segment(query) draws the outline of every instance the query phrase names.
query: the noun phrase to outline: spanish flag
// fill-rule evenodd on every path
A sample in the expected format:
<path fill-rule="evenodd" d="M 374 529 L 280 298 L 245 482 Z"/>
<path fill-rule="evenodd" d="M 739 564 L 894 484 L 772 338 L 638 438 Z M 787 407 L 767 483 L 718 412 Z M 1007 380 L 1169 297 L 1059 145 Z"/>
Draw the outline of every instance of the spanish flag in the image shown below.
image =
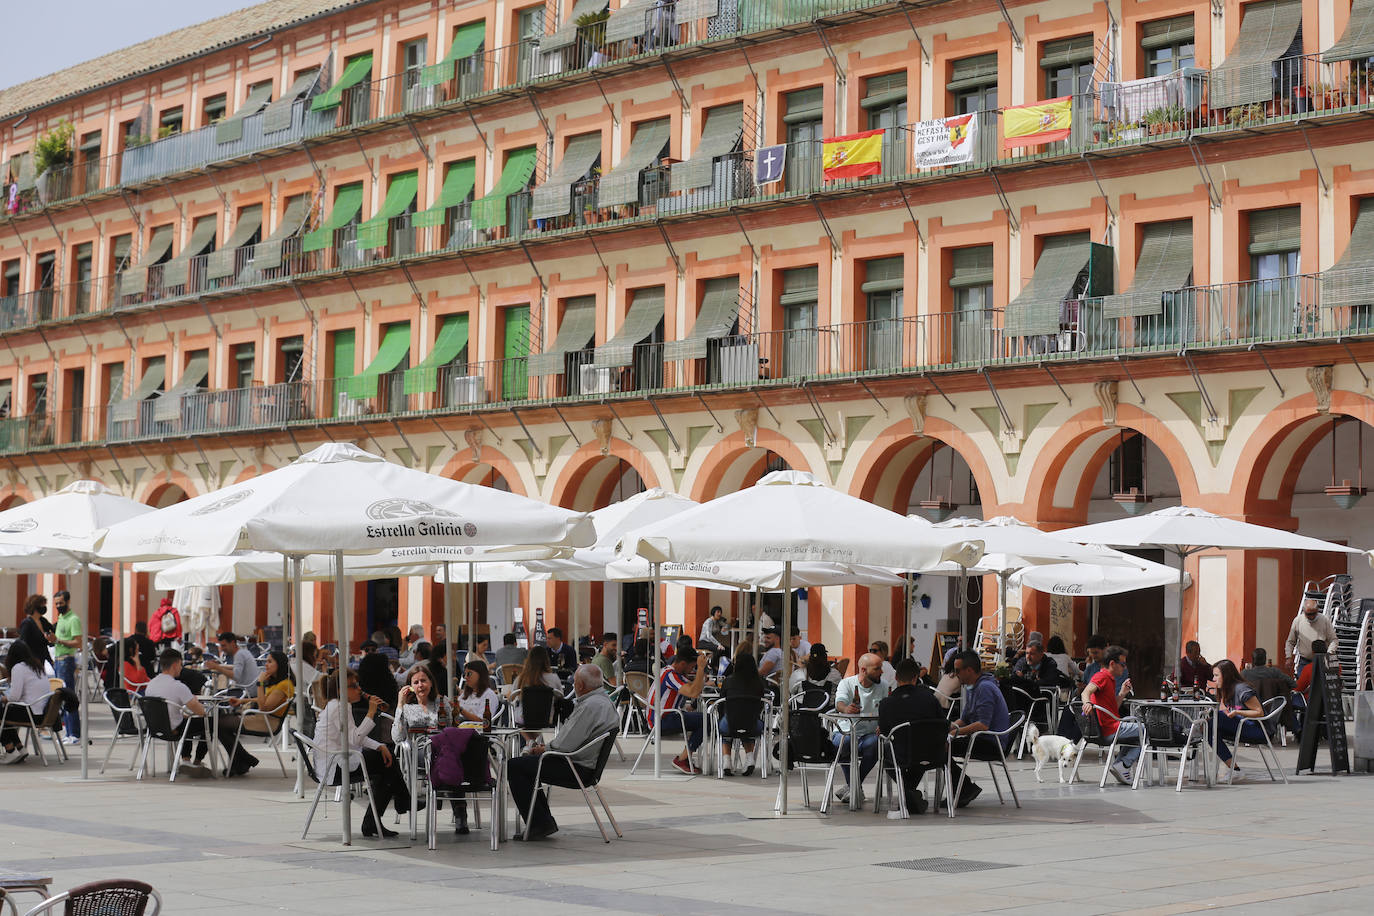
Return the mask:
<path fill-rule="evenodd" d="M 881 172 L 881 140 L 884 130 L 877 129 L 855 134 L 823 139 L 823 177 L 825 181 L 876 175 Z"/>
<path fill-rule="evenodd" d="M 1054 142 L 1068 138 L 1071 128 L 1071 96 L 1069 96 L 1003 109 L 1004 149 Z"/>

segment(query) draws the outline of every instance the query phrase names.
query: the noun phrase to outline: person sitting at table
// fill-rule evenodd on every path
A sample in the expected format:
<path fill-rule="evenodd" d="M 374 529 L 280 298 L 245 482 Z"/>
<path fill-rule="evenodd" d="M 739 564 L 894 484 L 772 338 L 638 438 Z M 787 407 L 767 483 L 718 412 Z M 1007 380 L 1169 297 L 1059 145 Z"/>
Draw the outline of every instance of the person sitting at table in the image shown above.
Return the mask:
<path fill-rule="evenodd" d="M 225 663 L 206 662 L 204 668 L 229 677 L 233 685 L 248 691 L 255 689 L 257 680 L 261 673 L 253 655 L 246 647 L 239 645 L 239 639 L 231 630 L 218 634 L 218 640 Z"/>
<path fill-rule="evenodd" d="M 727 624 L 722 606 L 717 605 L 711 607 L 708 616 L 703 622 L 697 642 L 699 648 L 713 651 L 719 646 L 723 646 L 728 643 Z"/>
<path fill-rule="evenodd" d="M 878 705 L 878 734 L 891 735 L 900 724 L 945 720 L 945 713 L 932 690 L 920 681 L 920 666 L 914 659 L 906 658 L 897 665 L 895 671 L 896 687 Z M 907 758 L 907 745 L 899 740 L 894 745 L 897 766 L 901 769 L 908 810 L 917 814 L 924 813 L 929 807 L 918 787 L 926 769 L 912 764 Z"/>
<path fill-rule="evenodd" d="M 936 701 L 947 711 L 957 697 L 958 698 L 962 689 L 962 685 L 955 671 L 955 660 L 959 650 L 955 650 L 952 654 L 947 654 L 944 660 L 941 675 L 935 686 Z"/>
<path fill-rule="evenodd" d="M 547 686 L 554 691 L 555 706 L 563 694 L 562 680 L 553 671 L 550 664 L 548 652 L 544 646 L 532 646 L 529 651 L 522 667 L 514 682 L 515 691 L 512 697 L 512 705 L 515 725 L 524 725 L 524 718 L 520 695 L 524 688 L 534 686 Z"/>
<path fill-rule="evenodd" d="M 272 650 L 267 656 L 254 693 L 242 699 L 231 699 L 230 703 L 235 707 L 254 705 L 257 712 L 243 711 L 244 725 L 241 733 L 259 736 L 269 736 L 276 733 L 287 712 L 286 705 L 295 698 L 295 685 L 290 676 L 289 663 L 283 651 Z M 271 722 L 266 721 L 270 716 Z"/>
<path fill-rule="evenodd" d="M 396 747 L 410 746 L 411 738 L 409 732 L 413 730 L 435 731 L 458 724 L 454 709 L 449 699 L 438 692 L 432 679 L 428 665 L 418 663 L 409 670 L 406 683 L 399 691 L 397 711 L 393 719 L 391 738 Z M 467 834 L 466 809 L 464 805 L 458 823 L 458 833 Z M 423 810 L 425 803 L 424 799 L 418 799 L 417 810 Z M 454 816 L 459 816 L 458 802 L 453 803 Z"/>
<path fill-rule="evenodd" d="M 762 699 L 770 690 L 768 682 L 759 675 L 757 664 L 752 652 L 741 651 L 736 655 L 731 673 L 724 678 L 720 692 L 721 698 L 734 698 L 741 697 Z M 742 745 L 749 764 L 741 774 L 746 777 L 752 775 L 755 769 L 754 758 L 755 744 L 754 740 L 745 740 Z M 733 775 L 729 764 L 733 762 L 732 749 L 732 738 L 722 737 L 723 749 L 727 764 L 722 771 L 725 776 Z M 730 727 L 727 715 L 721 715 L 720 728 L 722 736 L 728 733 Z M 761 719 L 757 724 L 759 734 L 763 735 L 763 725 Z"/>
<path fill-rule="evenodd" d="M 876 655 L 882 660 L 883 680 L 890 690 L 896 685 L 895 671 L 888 645 L 884 640 L 873 640 L 870 645 L 869 652 Z M 843 675 L 843 668 L 847 666 L 847 660 L 842 659 L 844 666 L 837 662 L 837 666 Z"/>
<path fill-rule="evenodd" d="M 1131 692 L 1131 682 L 1128 676 L 1118 686 L 1117 679 L 1126 669 L 1127 651 L 1119 646 L 1108 646 L 1103 655 L 1103 666 L 1093 674 L 1091 680 L 1083 687 L 1082 704 L 1084 713 L 1096 715 L 1104 739 L 1116 738 L 1118 745 L 1125 745 L 1118 759 L 1110 764 L 1110 772 L 1121 784 L 1131 784 L 1132 768 L 1140 754 L 1141 724 L 1134 722 L 1122 723 L 1118 721 L 1121 715 L 1118 703 Z M 1097 715 L 1096 709 L 1106 710 L 1108 716 Z"/>
<path fill-rule="evenodd" d="M 339 702 L 339 678 L 333 677 L 322 682 L 326 705 L 318 717 L 313 740 L 320 749 L 314 764 L 319 778 L 327 783 L 335 777 L 336 769 L 326 773 L 324 763 L 329 756 L 344 751 L 342 729 L 348 723 L 348 747 L 361 755 L 360 764 L 352 769 L 356 772 L 365 761 L 378 819 L 395 796 L 405 791 L 404 783 L 391 751 L 386 745 L 370 737 L 381 701 L 376 695 L 367 699 L 367 713 L 359 724 L 351 724 L 352 717 L 348 708 Z M 397 834 L 375 819 L 370 805 L 361 825 L 362 835 L 366 837 L 393 837 Z M 364 698 L 355 673 L 349 672 L 347 676 L 348 702 L 350 706 Z"/>
<path fill-rule="evenodd" d="M 474 658 L 465 663 L 463 685 L 458 691 L 457 706 L 459 715 L 463 721 L 481 724 L 487 711 L 494 717 L 497 713 L 500 703 L 499 696 L 492 686 L 492 680 L 484 659 Z"/>
<path fill-rule="evenodd" d="M 827 649 L 823 643 L 813 643 L 805 664 L 792 672 L 790 687 L 792 693 L 814 688 L 825 690 L 832 698 L 842 678 L 841 672 L 830 662 Z"/>
<path fill-rule="evenodd" d="M 50 699 L 48 695 L 51 691 L 49 680 L 44 671 L 43 660 L 34 654 L 28 643 L 20 638 L 9 645 L 5 663 L 9 673 L 9 688 L 5 700 L 0 701 L 0 745 L 4 746 L 0 758 L 0 764 L 17 764 L 28 756 L 15 724 L 21 723 L 26 727 L 29 723 L 28 715 L 17 709 L 9 711 L 8 703 L 29 705 L 35 722 L 40 721 Z"/>
<path fill-rule="evenodd" d="M 386 712 L 395 708 L 398 694 L 398 685 L 391 671 L 389 658 L 381 653 L 372 653 L 363 657 L 357 670 L 359 684 L 364 694 L 379 697 L 382 701 L 382 710 Z"/>
<path fill-rule="evenodd" d="M 435 686 L 441 695 L 448 696 L 448 688 L 447 645 L 442 643 L 429 645 L 426 663 L 429 668 Z M 417 657 L 419 657 L 421 649 L 417 647 Z"/>
<path fill-rule="evenodd" d="M 603 682 L 608 691 L 613 692 L 618 687 L 619 681 L 615 667 L 615 663 L 618 652 L 618 635 L 612 631 L 608 631 L 603 636 L 602 644 L 591 662 L 602 672 Z"/>
<path fill-rule="evenodd" d="M 577 658 L 575 649 L 564 641 L 562 630 L 558 627 L 552 627 L 547 630 L 546 638 L 548 655 L 552 666 L 556 670 L 571 671 L 577 667 Z"/>
<path fill-rule="evenodd" d="M 623 665 L 623 672 L 633 672 L 648 673 L 652 668 L 649 653 L 650 643 L 647 638 L 640 638 L 635 640 L 630 657 Z"/>
<path fill-rule="evenodd" d="M 618 729 L 619 720 L 614 704 L 604 690 L 600 672 L 594 665 L 583 665 L 576 670 L 573 683 L 576 695 L 573 712 L 547 746 L 549 750 L 569 752 L 581 749 L 594 739 Z M 529 840 L 543 839 L 558 831 L 558 826 L 549 808 L 545 794 L 538 791 L 534 776 L 539 767 L 538 756 L 546 750 L 545 744 L 531 744 L 524 755 L 511 759 L 507 766 L 508 784 L 520 818 L 529 817 Z M 570 758 L 549 758 L 540 771 L 540 784 L 577 789 L 579 776 L 584 784 L 595 776 L 595 768 L 601 748 L 596 743 Z M 522 832 L 515 839 L 525 839 Z"/>
<path fill-rule="evenodd" d="M 1082 679 L 1085 684 L 1103 667 L 1103 656 L 1108 644 L 1106 638 L 1100 634 L 1091 634 L 1086 643 L 1086 654 L 1085 663 L 1082 670 Z"/>
<path fill-rule="evenodd" d="M 195 740 L 194 759 L 183 755 L 182 768 L 190 767 L 188 775 L 209 775 L 209 771 L 202 765 L 209 748 L 206 741 L 209 722 L 207 710 L 178 676 L 182 673 L 183 658 L 180 652 L 169 648 L 162 651 L 159 657 L 159 674 L 151 680 L 144 690 L 144 696 L 151 699 L 161 699 L 166 701 L 169 723 L 174 731 L 178 730 L 185 719 L 183 708 L 195 716 L 187 728 L 187 737 Z M 216 725 L 217 740 L 227 753 L 229 761 L 229 776 L 245 775 L 260 762 L 237 743 L 238 715 L 219 715 Z M 183 745 L 183 751 L 189 754 L 189 750 Z"/>
<path fill-rule="evenodd" d="M 514 664 L 519 665 L 523 663 L 528 651 L 518 646 L 517 635 L 513 632 L 509 632 L 503 635 L 501 648 L 496 650 L 496 656 L 495 665 L 498 671 L 503 665 Z"/>
<path fill-rule="evenodd" d="M 690 774 L 694 773 L 690 763 L 690 754 L 698 749 L 702 742 L 704 718 L 702 712 L 685 708 L 686 701 L 698 699 L 704 687 L 710 657 L 691 648 L 686 648 L 676 653 L 659 678 L 657 700 L 651 697 L 648 713 L 648 725 L 652 729 L 655 718 L 655 702 L 665 713 L 660 726 L 660 735 L 686 733 L 686 746 L 671 762 L 679 771 Z M 679 710 L 671 715 L 666 714 L 668 710 Z M 695 675 L 690 673 L 695 667 Z"/>
<path fill-rule="evenodd" d="M 1060 686 L 1069 687 L 1082 680 L 1082 670 L 1067 652 L 1063 639 L 1056 634 L 1048 638 L 1046 654 L 1055 661 L 1061 675 Z"/>
<path fill-rule="evenodd" d="M 1047 654 L 1041 642 L 1030 642 L 1026 648 L 1026 654 L 1016 664 L 1013 670 L 1014 676 L 1029 681 L 1034 689 L 1030 691 L 1033 696 L 1038 696 L 1039 688 L 1054 688 L 1058 686 L 1061 672 L 1055 660 Z"/>
<path fill-rule="evenodd" d="M 835 708 L 838 713 L 871 717 L 857 720 L 838 718 L 837 729 L 831 736 L 841 760 L 841 768 L 847 784 L 836 790 L 836 799 L 847 803 L 851 792 L 857 792 L 862 805 L 862 783 L 877 761 L 877 715 L 879 702 L 888 695 L 888 688 L 881 681 L 882 672 L 881 659 L 873 653 L 866 653 L 859 658 L 857 673 L 841 680 L 837 686 Z M 848 763 L 852 741 L 857 741 L 860 769 L 857 781 L 852 780 Z"/>
<path fill-rule="evenodd" d="M 1230 781 L 1235 782 L 1245 778 L 1226 742 L 1247 741 L 1263 743 L 1265 739 L 1263 727 L 1257 720 L 1266 715 L 1252 684 L 1247 682 L 1229 659 L 1224 659 L 1214 665 L 1218 678 L 1217 694 L 1219 703 L 1216 734 L 1214 741 L 1218 758 L 1231 770 Z"/>
<path fill-rule="evenodd" d="M 124 689 L 131 693 L 137 692 L 145 688 L 152 678 L 143 665 L 137 643 L 131 637 L 125 640 L 124 651 L 124 661 L 122 667 L 122 681 Z"/>
<path fill-rule="evenodd" d="M 992 673 L 983 671 L 980 655 L 974 650 L 962 650 L 954 656 L 954 673 L 966 692 L 960 717 L 951 724 L 951 754 L 960 759 L 970 752 L 972 742 L 972 760 L 1000 760 L 988 739 L 975 740 L 974 734 L 984 731 L 1004 732 L 1010 724 L 1009 712 L 997 679 Z M 970 779 L 965 781 L 956 802 L 956 808 L 968 807 L 981 793 L 981 788 Z M 962 777 L 961 766 L 952 763 L 950 793 L 957 788 Z M 1009 740 L 1007 736 L 1000 739 L 1005 750 Z"/>
<path fill-rule="evenodd" d="M 322 672 L 318 666 L 319 660 L 319 650 L 315 644 L 303 642 L 300 649 L 300 660 L 302 664 L 300 674 L 301 682 L 308 691 Z M 296 672 L 297 666 L 293 660 L 290 665 L 293 676 Z"/>
<path fill-rule="evenodd" d="M 776 628 L 770 627 L 762 630 L 762 640 L 764 651 L 759 663 L 759 669 L 760 675 L 766 678 L 779 678 L 783 668 L 783 657 L 780 638 L 780 631 Z"/>
<path fill-rule="evenodd" d="M 1185 645 L 1185 653 L 1178 663 L 1178 685 L 1180 689 L 1190 690 L 1196 687 L 1199 691 L 1205 691 L 1207 685 L 1213 678 L 1213 665 L 1205 660 L 1202 656 L 1199 642 L 1190 639 Z"/>

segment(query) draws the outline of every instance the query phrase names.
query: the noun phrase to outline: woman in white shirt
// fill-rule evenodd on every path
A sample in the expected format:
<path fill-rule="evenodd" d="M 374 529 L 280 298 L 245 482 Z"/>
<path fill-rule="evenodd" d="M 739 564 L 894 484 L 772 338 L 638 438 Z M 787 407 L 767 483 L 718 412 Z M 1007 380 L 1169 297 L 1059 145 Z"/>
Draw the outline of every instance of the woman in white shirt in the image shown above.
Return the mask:
<path fill-rule="evenodd" d="M 488 708 L 493 718 L 497 713 L 500 701 L 498 694 L 492 689 L 490 673 L 484 660 L 474 659 L 465 664 L 463 686 L 459 692 L 457 703 L 458 711 L 462 719 L 469 722 L 482 723 Z M 561 682 L 557 689 L 561 690 Z"/>
<path fill-rule="evenodd" d="M 382 700 L 376 697 L 368 697 L 367 716 L 357 725 L 352 724 L 351 705 L 363 699 L 355 673 L 347 673 L 348 703 L 340 703 L 338 677 L 323 680 L 323 692 L 326 704 L 317 721 L 314 740 L 320 749 L 315 761 L 316 773 L 326 782 L 332 780 L 337 770 L 337 764 L 326 773 L 324 765 L 329 756 L 343 753 L 343 723 L 348 722 L 348 743 L 351 750 L 359 752 L 366 765 L 378 818 L 382 814 L 393 797 L 404 790 L 399 771 L 391 752 L 385 745 L 369 736 L 375 724 L 374 719 Z M 366 837 L 393 837 L 398 835 L 375 820 L 370 806 L 362 823 L 362 834 Z M 361 768 L 361 764 L 353 768 L 354 772 Z"/>
<path fill-rule="evenodd" d="M 21 640 L 17 640 L 10 645 L 6 660 L 6 666 L 9 671 L 10 684 L 6 701 L 0 708 L 0 721 L 7 725 L 21 722 L 28 725 L 28 716 L 20 709 L 8 710 L 9 703 L 30 705 L 35 721 L 39 720 L 43 714 L 52 691 L 49 682 L 42 669 L 42 661 L 36 658 L 27 644 Z M 15 764 L 28 757 L 15 727 L 0 728 L 0 741 L 3 745 L 3 751 L 0 755 L 0 764 Z"/>

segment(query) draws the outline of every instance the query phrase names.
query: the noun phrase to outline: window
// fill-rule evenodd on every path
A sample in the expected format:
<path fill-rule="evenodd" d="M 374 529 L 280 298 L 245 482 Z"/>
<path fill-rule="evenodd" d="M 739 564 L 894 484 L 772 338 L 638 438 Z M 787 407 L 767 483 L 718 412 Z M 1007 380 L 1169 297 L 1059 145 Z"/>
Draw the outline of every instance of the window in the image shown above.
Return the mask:
<path fill-rule="evenodd" d="M 1144 76 L 1151 77 L 1166 75 L 1195 64 L 1194 18 L 1187 16 L 1144 23 L 1141 32 L 1141 46 L 1144 65 Z"/>
<path fill-rule="evenodd" d="M 183 110 L 180 105 L 162 112 L 159 119 L 158 137 L 163 138 L 182 131 L 183 123 Z"/>
<path fill-rule="evenodd" d="M 990 342 L 991 316 L 994 300 L 994 254 L 991 245 L 956 249 L 951 252 L 951 271 L 949 283 L 952 295 L 953 359 L 957 362 L 981 360 L 985 355 Z"/>
<path fill-rule="evenodd" d="M 86 243 L 76 246 L 73 259 L 74 265 L 74 274 L 72 278 L 72 309 L 75 314 L 83 314 L 90 311 L 91 282 L 93 273 L 93 243 Z"/>
<path fill-rule="evenodd" d="M 1066 96 L 1091 93 L 1094 67 L 1094 37 L 1090 34 L 1043 44 L 1040 64 L 1045 77 L 1045 98 L 1056 98 Z"/>
<path fill-rule="evenodd" d="M 56 317 L 54 313 L 56 277 L 56 251 L 48 251 L 39 255 L 37 262 L 37 285 L 38 295 L 35 303 L 37 310 L 36 318 L 42 321 L 50 320 Z"/>
<path fill-rule="evenodd" d="M 866 324 L 865 328 L 868 369 L 900 367 L 901 324 L 904 278 L 904 257 L 897 256 L 870 260 L 863 264 L 861 289 L 866 301 Z"/>
<path fill-rule="evenodd" d="M 527 304 L 503 308 L 502 343 L 503 356 L 501 378 L 502 389 L 498 396 L 502 399 L 524 399 L 528 392 L 528 357 L 530 346 L 530 308 Z"/>
<path fill-rule="evenodd" d="M 866 111 L 866 129 L 884 129 L 882 158 L 883 162 L 883 176 L 888 177 L 907 172 L 905 151 L 904 132 L 901 128 L 907 124 L 907 75 L 905 70 L 893 73 L 870 77 L 865 80 L 865 92 L 859 103 Z"/>
<path fill-rule="evenodd" d="M 779 301 L 782 311 L 784 333 L 783 372 L 786 377 L 814 373 L 817 362 L 818 267 L 812 266 L 785 270 L 781 274 L 781 290 Z"/>
<path fill-rule="evenodd" d="M 232 370 L 234 374 L 233 381 L 233 387 L 241 389 L 252 388 L 256 370 L 255 360 L 256 352 L 255 343 L 249 342 L 235 345 L 233 349 L 234 363 Z"/>
<path fill-rule="evenodd" d="M 7 300 L 13 301 L 20 295 L 21 285 L 22 262 L 18 259 L 3 262 L 3 275 L 0 279 L 0 296 Z"/>
<path fill-rule="evenodd" d="M 81 167 L 77 174 L 80 183 L 79 187 L 73 188 L 73 194 L 78 195 L 102 188 L 104 184 L 102 175 L 101 150 L 102 133 L 98 130 L 87 133 L 82 136 L 79 147 L 79 160 Z"/>
<path fill-rule="evenodd" d="M 784 181 L 788 192 L 820 187 L 822 170 L 823 110 L 824 99 L 823 88 L 818 86 L 785 94 L 783 98 L 785 137 L 787 145 Z"/>
<path fill-rule="evenodd" d="M 127 268 L 132 244 L 132 236 L 128 234 L 123 234 L 114 237 L 112 241 L 109 267 L 106 274 L 111 275 L 120 273 Z"/>
<path fill-rule="evenodd" d="M 202 106 L 202 117 L 201 122 L 202 126 L 208 126 L 221 120 L 226 116 L 227 98 L 223 92 L 205 99 Z"/>
<path fill-rule="evenodd" d="M 996 53 L 952 61 L 947 89 L 950 94 L 951 111 L 953 115 L 977 114 L 976 151 L 976 162 L 985 163 L 995 160 L 999 155 L 996 114 L 999 102 L 998 91 L 998 61 Z"/>
<path fill-rule="evenodd" d="M 410 89 L 419 84 L 422 69 L 427 65 L 427 39 L 420 38 L 415 40 L 404 42 L 401 47 L 402 78 L 404 89 Z"/>
<path fill-rule="evenodd" d="M 27 415 L 34 416 L 46 414 L 48 407 L 48 378 L 46 374 L 37 374 L 29 377 L 27 405 Z"/>
<path fill-rule="evenodd" d="M 301 335 L 282 338 L 278 344 L 277 373 L 279 383 L 293 383 L 301 381 L 303 372 L 304 339 Z"/>
<path fill-rule="evenodd" d="M 1299 296 L 1301 207 L 1285 207 L 1251 212 L 1248 216 L 1250 275 L 1249 294 L 1246 298 L 1244 312 L 1240 317 L 1239 333 L 1245 338 L 1270 338 L 1284 334 L 1291 329 L 1291 316 L 1296 312 Z"/>
<path fill-rule="evenodd" d="M 537 73 L 538 49 L 537 43 L 545 34 L 545 6 L 540 4 L 517 11 L 516 17 L 516 33 L 518 37 L 517 71 L 516 80 L 522 82 L 531 79 Z"/>

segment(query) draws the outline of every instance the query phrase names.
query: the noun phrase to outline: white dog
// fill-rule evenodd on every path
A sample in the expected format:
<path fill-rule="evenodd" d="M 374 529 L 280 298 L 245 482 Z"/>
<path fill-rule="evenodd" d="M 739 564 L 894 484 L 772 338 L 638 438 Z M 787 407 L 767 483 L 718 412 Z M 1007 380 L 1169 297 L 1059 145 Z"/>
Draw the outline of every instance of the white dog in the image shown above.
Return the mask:
<path fill-rule="evenodd" d="M 1052 759 L 1057 762 L 1059 774 L 1059 782 L 1064 783 L 1066 766 L 1071 768 L 1079 753 L 1078 744 L 1070 739 L 1055 735 L 1041 736 L 1033 723 L 1028 723 L 1026 727 L 1035 762 L 1035 775 L 1038 782 L 1043 782 L 1042 769 Z"/>

